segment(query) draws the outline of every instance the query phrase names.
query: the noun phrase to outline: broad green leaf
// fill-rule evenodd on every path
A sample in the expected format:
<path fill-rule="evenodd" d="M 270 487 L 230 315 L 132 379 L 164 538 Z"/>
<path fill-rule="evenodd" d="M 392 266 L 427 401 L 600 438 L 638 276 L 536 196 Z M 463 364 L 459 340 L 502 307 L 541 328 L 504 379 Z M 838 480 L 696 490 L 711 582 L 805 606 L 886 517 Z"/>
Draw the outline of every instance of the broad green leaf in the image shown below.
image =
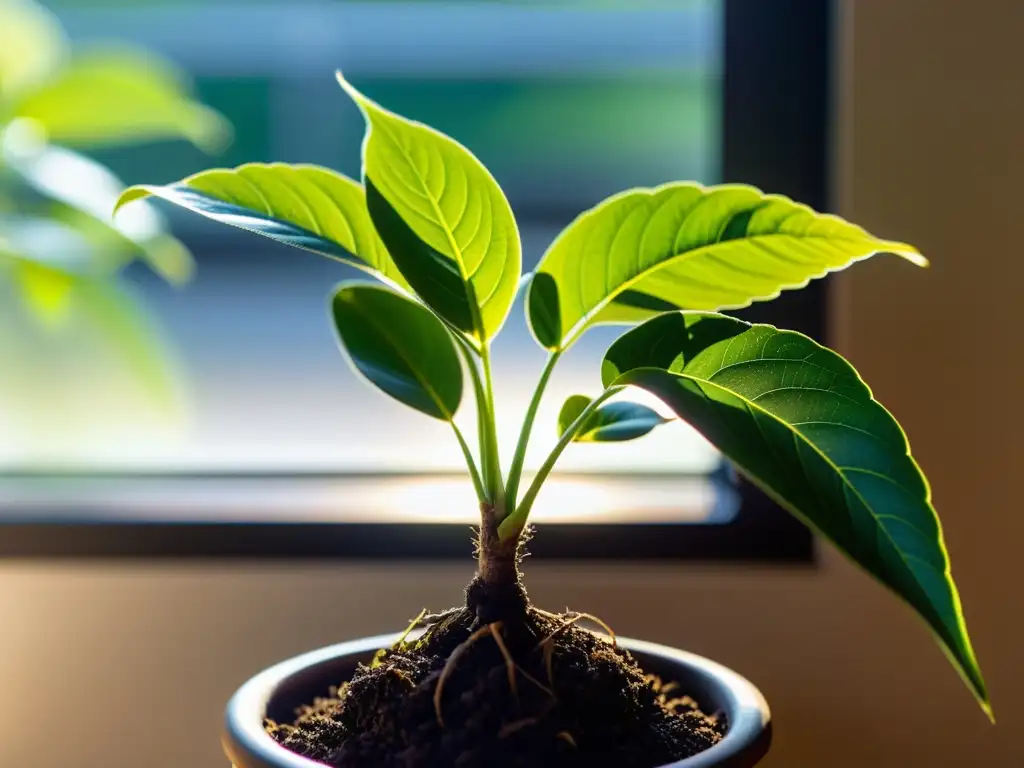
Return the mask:
<path fill-rule="evenodd" d="M 573 438 L 573 442 L 615 442 L 631 440 L 645 435 L 668 420 L 651 408 L 641 404 L 625 401 L 615 401 L 598 407 L 587 419 Z M 590 403 L 592 398 L 582 395 L 572 395 L 565 402 L 558 416 L 558 433 L 562 436 L 580 416 Z"/>
<path fill-rule="evenodd" d="M 140 51 L 129 50 L 107 51 L 90 52 L 74 57 L 45 82 L 23 94 L 13 105 L 13 116 L 32 120 L 41 126 L 49 140 L 64 144 L 89 147 L 182 138 L 210 151 L 218 150 L 230 140 L 231 127 L 219 113 L 191 99 L 182 74 L 165 61 Z"/>
<path fill-rule="evenodd" d="M 333 318 L 341 346 L 356 370 L 387 394 L 405 404 L 435 418 L 449 421 L 453 419 L 461 401 L 463 388 L 462 367 L 452 338 L 442 322 L 421 304 L 381 286 L 363 283 L 346 283 L 337 288 L 332 301 Z"/>
<path fill-rule="evenodd" d="M 66 53 L 67 41 L 58 21 L 50 12 L 37 3 L 26 0 L 0 0 L 0 122 L 4 117 L 4 102 L 43 79 L 57 67 Z"/>
<path fill-rule="evenodd" d="M 250 231 L 289 245 L 304 249 L 362 268 L 404 288 L 408 286 L 374 229 L 368 214 L 363 187 L 356 182 L 329 169 L 308 165 L 250 163 L 231 169 L 216 169 L 202 172 L 166 186 L 141 185 L 127 189 L 117 202 L 116 210 L 132 201 L 154 195 L 211 219 Z"/>
<path fill-rule="evenodd" d="M 634 189 L 612 197 L 578 217 L 554 242 L 540 261 L 527 304 L 529 321 L 539 342 L 548 349 L 565 349 L 589 327 L 599 323 L 634 323 L 664 311 L 678 308 L 712 310 L 743 307 L 757 300 L 774 298 L 781 290 L 805 286 L 809 281 L 880 252 L 892 252 L 922 266 L 928 262 L 910 245 L 877 239 L 859 227 L 834 216 L 820 214 L 783 196 L 765 194 L 753 187 L 736 185 L 706 187 L 692 183 L 674 183 L 651 189 Z"/>
<path fill-rule="evenodd" d="M 910 452 L 906 438 L 896 420 L 877 402 L 851 365 L 837 354 L 801 334 L 765 325 L 752 325 L 720 314 L 675 311 L 657 317 L 624 334 L 607 352 L 601 373 L 605 384 L 641 386 L 657 396 L 708 439 L 770 496 L 832 541 L 841 550 L 915 609 L 926 620 L 986 711 L 991 714 L 983 679 L 970 642 L 929 487 Z"/>
<path fill-rule="evenodd" d="M 423 301 L 479 347 L 498 333 L 514 300 L 521 274 L 521 248 L 518 230 L 510 206 L 497 182 L 475 156 L 457 142 L 427 126 L 389 112 L 361 94 L 338 73 L 339 82 L 361 109 L 368 125 L 363 147 L 363 170 L 368 205 L 373 222 L 406 279 Z"/>
<path fill-rule="evenodd" d="M 51 213 L 55 220 L 77 231 L 94 246 L 93 261 L 98 271 L 113 272 L 138 255 L 160 275 L 177 286 L 187 282 L 194 270 L 193 257 L 181 242 L 166 233 L 164 219 L 152 205 L 142 202 L 122 212 L 111 222 L 110 212 L 124 189 L 123 183 L 104 166 L 85 156 L 65 148 L 46 144 L 27 121 L 15 121 L 0 137 L 0 148 L 5 163 L 31 189 L 54 202 Z"/>

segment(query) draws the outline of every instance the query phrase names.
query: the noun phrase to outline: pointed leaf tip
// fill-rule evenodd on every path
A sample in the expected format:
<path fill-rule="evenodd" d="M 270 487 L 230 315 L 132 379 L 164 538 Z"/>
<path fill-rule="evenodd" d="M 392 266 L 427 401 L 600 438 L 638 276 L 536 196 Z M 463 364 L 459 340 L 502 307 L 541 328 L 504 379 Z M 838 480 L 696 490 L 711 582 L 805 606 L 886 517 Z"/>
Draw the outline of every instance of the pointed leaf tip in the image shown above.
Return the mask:
<path fill-rule="evenodd" d="M 538 297 L 527 305 L 528 320 L 543 347 L 566 349 L 590 327 L 599 324 L 634 324 L 670 309 L 684 307 L 700 310 L 736 309 L 777 297 L 782 291 L 803 288 L 811 281 L 878 254 L 892 253 L 923 267 L 928 263 L 916 248 L 905 243 L 877 238 L 860 227 L 833 215 L 823 214 L 783 196 L 764 193 L 752 186 L 729 184 L 708 187 L 690 182 L 676 182 L 653 188 L 638 188 L 614 195 L 578 217 L 555 240 L 537 265 L 538 274 L 546 274 L 553 283 L 545 301 Z M 550 318 L 560 317 L 556 339 L 549 339 Z"/>
<path fill-rule="evenodd" d="M 126 205 L 137 200 L 142 199 L 151 195 L 151 191 L 145 186 L 138 185 L 129 187 L 123 191 L 115 203 L 111 213 L 112 218 Z"/>
<path fill-rule="evenodd" d="M 993 718 L 986 686 L 970 640 L 928 483 L 911 454 L 904 432 L 845 359 L 802 334 L 706 312 L 673 312 L 659 315 L 621 336 L 607 352 L 601 369 L 604 385 L 636 385 L 654 394 L 725 454 L 755 483 L 782 505 L 835 544 L 845 554 L 911 606 L 927 624 L 989 718 Z"/>

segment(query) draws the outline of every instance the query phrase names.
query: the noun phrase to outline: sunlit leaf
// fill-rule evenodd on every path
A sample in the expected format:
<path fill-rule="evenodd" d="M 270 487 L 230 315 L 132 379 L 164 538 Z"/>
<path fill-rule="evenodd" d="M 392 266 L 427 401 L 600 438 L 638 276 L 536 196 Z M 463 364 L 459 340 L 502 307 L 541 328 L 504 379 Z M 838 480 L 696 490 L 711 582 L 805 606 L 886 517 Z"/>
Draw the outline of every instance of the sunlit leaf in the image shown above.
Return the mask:
<path fill-rule="evenodd" d="M 573 437 L 573 442 L 617 442 L 630 440 L 644 436 L 660 425 L 669 421 L 656 411 L 646 405 L 625 401 L 615 401 L 598 407 L 581 426 Z M 583 395 L 571 395 L 564 403 L 558 417 L 558 433 L 562 436 L 580 416 L 591 402 L 591 398 Z"/>
<path fill-rule="evenodd" d="M 674 308 L 713 310 L 744 307 L 754 301 L 774 298 L 781 290 L 805 286 L 808 281 L 880 252 L 893 252 L 921 266 L 928 262 L 908 244 L 879 240 L 860 228 L 835 216 L 819 214 L 785 197 L 765 194 L 753 187 L 734 185 L 707 187 L 692 183 L 674 183 L 651 189 L 635 189 L 616 195 L 578 217 L 555 241 L 539 263 L 526 306 L 535 337 L 548 349 L 565 349 L 589 327 L 599 323 L 632 323 Z"/>
<path fill-rule="evenodd" d="M 381 286 L 364 283 L 348 283 L 338 287 L 332 301 L 333 318 L 342 348 L 358 372 L 388 395 L 413 408 L 440 420 L 452 420 L 461 402 L 463 387 L 462 367 L 452 338 L 442 322 L 422 305 Z"/>
<path fill-rule="evenodd" d="M 601 373 L 605 385 L 637 385 L 655 394 L 708 439 L 769 495 L 833 542 L 842 551 L 913 607 L 932 629 L 986 711 L 990 712 L 984 681 L 971 646 L 928 484 L 910 453 L 906 437 L 894 418 L 873 398 L 870 390 L 844 358 L 801 334 L 765 325 L 753 325 L 722 315 L 697 312 L 671 312 L 655 318 L 624 334 L 607 352 Z"/>
<path fill-rule="evenodd" d="M 130 202 L 154 195 L 211 219 L 250 231 L 286 244 L 314 252 L 365 269 L 403 287 L 407 285 L 371 224 L 362 185 L 340 174 L 319 166 L 251 163 L 232 169 L 216 169 L 202 172 L 166 186 L 139 185 L 126 190 L 117 202 L 117 211 Z"/>
<path fill-rule="evenodd" d="M 58 143 L 89 147 L 182 138 L 208 150 L 221 149 L 231 137 L 231 127 L 218 112 L 191 99 L 183 75 L 167 62 L 144 52 L 124 49 L 95 51 L 75 56 L 44 83 L 22 94 L 13 106 L 13 116 L 33 120 L 44 130 L 48 139 Z"/>
<path fill-rule="evenodd" d="M 394 114 L 361 94 L 339 74 L 338 80 L 364 113 L 368 127 L 363 147 L 363 171 L 369 209 L 374 224 L 406 279 L 425 303 L 479 346 L 497 334 L 514 300 L 521 274 L 521 248 L 518 230 L 510 206 L 498 184 L 480 161 L 459 143 L 429 127 Z"/>

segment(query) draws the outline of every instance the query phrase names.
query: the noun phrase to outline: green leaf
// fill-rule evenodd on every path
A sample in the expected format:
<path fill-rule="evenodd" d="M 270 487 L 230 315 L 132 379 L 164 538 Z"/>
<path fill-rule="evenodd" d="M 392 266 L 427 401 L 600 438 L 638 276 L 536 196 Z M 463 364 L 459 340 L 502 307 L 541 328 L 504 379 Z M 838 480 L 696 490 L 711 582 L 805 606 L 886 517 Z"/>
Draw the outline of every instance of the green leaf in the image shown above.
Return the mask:
<path fill-rule="evenodd" d="M 133 50 L 106 50 L 86 53 L 75 57 L 45 82 L 23 94 L 13 105 L 12 116 L 33 120 L 42 127 L 50 141 L 71 145 L 91 147 L 169 139 L 185 139 L 209 151 L 216 151 L 227 144 L 231 135 L 230 125 L 219 113 L 191 99 L 182 73 L 165 61 L 150 54 Z"/>
<path fill-rule="evenodd" d="M 565 349 L 589 327 L 599 323 L 634 323 L 664 311 L 679 308 L 710 310 L 742 307 L 758 300 L 774 298 L 781 290 L 805 286 L 807 282 L 879 252 L 892 252 L 922 266 L 928 262 L 910 245 L 877 239 L 860 228 L 835 216 L 819 214 L 782 196 L 764 194 L 753 187 L 736 185 L 705 187 L 692 183 L 674 183 L 651 189 L 634 189 L 612 197 L 580 216 L 561 233 L 542 258 L 527 302 L 528 318 L 538 340 L 548 349 Z"/>
<path fill-rule="evenodd" d="M 202 172 L 166 186 L 141 185 L 129 188 L 119 198 L 115 210 L 135 200 L 154 195 L 211 219 L 250 231 L 278 241 L 356 266 L 404 288 L 408 285 L 393 262 L 370 221 L 362 185 L 329 169 L 308 165 L 250 163 L 231 169 L 216 169 Z"/>
<path fill-rule="evenodd" d="M 573 442 L 615 442 L 631 440 L 645 435 L 668 420 L 651 408 L 641 404 L 625 401 L 616 401 L 599 407 L 580 427 L 572 438 Z M 558 417 L 558 434 L 563 435 L 582 414 L 591 401 L 589 397 L 582 395 L 571 395 L 564 403 Z"/>
<path fill-rule="evenodd" d="M 498 333 L 514 301 L 521 272 L 521 243 L 511 208 L 500 187 L 480 161 L 456 141 L 424 125 L 389 112 L 361 94 L 338 73 L 338 81 L 361 109 L 368 125 L 363 147 L 363 171 L 369 209 L 373 222 L 406 279 L 423 301 L 479 347 Z"/>
<path fill-rule="evenodd" d="M 675 312 L 661 315 L 624 334 L 607 352 L 601 373 L 604 384 L 641 386 L 657 396 L 700 432 L 779 503 L 831 540 L 836 546 L 915 609 L 930 626 L 984 708 L 991 715 L 985 685 L 970 642 L 928 484 L 909 451 L 907 440 L 896 420 L 873 398 L 870 390 L 844 358 L 799 333 L 743 322 L 723 315 L 695 312 Z"/>
<path fill-rule="evenodd" d="M 463 388 L 462 367 L 452 338 L 443 323 L 422 305 L 381 286 L 363 283 L 347 283 L 338 287 L 332 301 L 333 318 L 341 345 L 356 370 L 388 395 L 434 418 L 451 422 L 460 404 Z"/>

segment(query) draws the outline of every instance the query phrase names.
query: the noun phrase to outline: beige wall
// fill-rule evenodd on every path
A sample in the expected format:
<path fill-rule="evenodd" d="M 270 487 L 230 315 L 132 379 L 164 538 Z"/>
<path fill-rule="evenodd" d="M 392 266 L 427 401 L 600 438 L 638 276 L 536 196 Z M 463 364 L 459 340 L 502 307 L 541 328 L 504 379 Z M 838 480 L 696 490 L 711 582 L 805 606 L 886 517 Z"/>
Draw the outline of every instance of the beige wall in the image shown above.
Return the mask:
<path fill-rule="evenodd" d="M 528 577 L 536 600 L 552 608 L 568 605 L 600 614 L 621 632 L 680 645 L 729 663 L 761 685 L 774 708 L 777 739 L 768 767 L 1024 766 L 1024 619 L 1022 615 L 1024 528 L 1020 435 L 1024 434 L 1022 335 L 1013 322 L 1024 276 L 1017 181 L 1024 178 L 1024 1 L 856 0 L 849 40 L 840 189 L 843 210 L 880 233 L 917 242 L 935 262 L 927 273 L 890 259 L 859 266 L 847 279 L 839 315 L 844 348 L 912 435 L 916 453 L 931 476 L 978 652 L 989 680 L 1000 725 L 990 728 L 921 625 L 872 583 L 830 554 L 819 572 L 678 567 L 575 566 L 531 562 Z M 223 765 L 217 743 L 221 705 L 234 686 L 258 668 L 291 653 L 352 636 L 395 629 L 422 606 L 440 607 L 453 602 L 470 566 L 171 566 L 4 564 L 0 571 L 0 766 L 15 768 L 214 768 Z"/>

